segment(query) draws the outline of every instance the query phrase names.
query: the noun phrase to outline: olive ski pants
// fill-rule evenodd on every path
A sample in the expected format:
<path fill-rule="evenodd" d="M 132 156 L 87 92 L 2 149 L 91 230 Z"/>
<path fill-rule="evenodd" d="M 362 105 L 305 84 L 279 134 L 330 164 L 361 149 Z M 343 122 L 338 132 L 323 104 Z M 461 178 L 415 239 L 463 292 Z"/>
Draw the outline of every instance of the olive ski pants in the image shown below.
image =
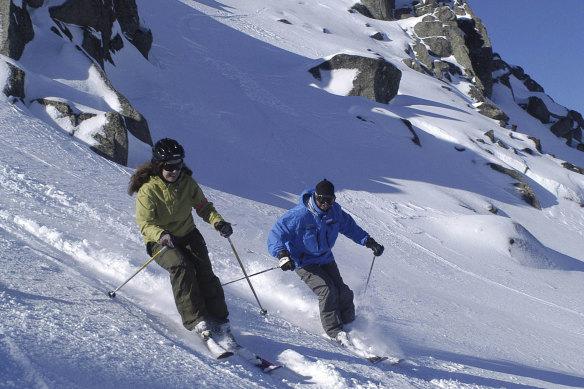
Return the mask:
<path fill-rule="evenodd" d="M 354 321 L 355 317 L 355 308 L 353 300 L 354 296 L 353 292 L 343 281 L 335 261 L 325 264 L 313 264 L 300 268 L 295 269 L 296 272 L 318 297 L 321 322 L 324 329 L 331 338 L 335 338 L 338 333 L 343 329 L 343 325 Z"/>
<path fill-rule="evenodd" d="M 158 264 L 169 272 L 175 303 L 185 328 L 192 330 L 200 321 L 210 319 L 222 322 L 227 321 L 228 311 L 225 300 L 224 292 L 219 279 L 213 272 L 206 244 L 200 232 L 196 229 L 184 237 L 178 239 L 174 249 L 167 250 L 155 259 Z M 150 253 L 158 252 L 163 246 L 157 243 L 150 243 L 148 249 Z"/>

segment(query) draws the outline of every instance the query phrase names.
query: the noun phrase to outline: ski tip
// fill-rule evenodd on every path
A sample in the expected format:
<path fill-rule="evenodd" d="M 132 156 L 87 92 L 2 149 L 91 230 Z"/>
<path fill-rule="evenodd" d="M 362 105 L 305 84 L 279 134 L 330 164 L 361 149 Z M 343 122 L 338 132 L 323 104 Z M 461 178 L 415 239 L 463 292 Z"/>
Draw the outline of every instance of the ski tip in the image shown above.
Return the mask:
<path fill-rule="evenodd" d="M 261 357 L 256 355 L 257 365 L 264 373 L 269 373 L 272 371 L 282 367 L 281 365 L 277 365 L 271 362 L 266 360 Z"/>
<path fill-rule="evenodd" d="M 366 358 L 369 362 L 373 364 L 377 364 L 382 362 L 386 362 L 394 366 L 402 364 L 406 362 L 406 359 L 402 358 L 385 356 L 371 356 L 373 357 L 368 357 Z"/>
<path fill-rule="evenodd" d="M 234 355 L 234 353 L 230 351 L 226 351 L 216 356 L 216 359 L 221 359 L 229 357 L 233 355 Z"/>
<path fill-rule="evenodd" d="M 373 356 L 365 358 L 372 364 L 377 364 L 384 361 L 388 360 L 390 358 L 383 356 Z"/>
<path fill-rule="evenodd" d="M 270 366 L 262 367 L 262 371 L 265 373 L 271 373 L 273 371 L 278 369 L 282 367 L 281 365 L 268 365 Z"/>

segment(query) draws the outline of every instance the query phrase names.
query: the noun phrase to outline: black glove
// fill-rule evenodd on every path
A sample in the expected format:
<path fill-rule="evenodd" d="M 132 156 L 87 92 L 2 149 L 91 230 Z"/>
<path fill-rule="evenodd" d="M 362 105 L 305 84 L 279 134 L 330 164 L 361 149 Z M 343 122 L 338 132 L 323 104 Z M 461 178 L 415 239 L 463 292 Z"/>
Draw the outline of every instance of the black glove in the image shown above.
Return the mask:
<path fill-rule="evenodd" d="M 373 252 L 375 256 L 381 256 L 384 250 L 384 246 L 383 246 L 379 244 L 371 237 L 369 237 L 365 243 L 366 247 L 371 249 Z"/>
<path fill-rule="evenodd" d="M 230 236 L 233 232 L 233 230 L 230 223 L 229 223 L 225 221 L 220 221 L 214 224 L 214 226 L 216 230 L 220 232 L 221 236 L 226 238 Z"/>
<path fill-rule="evenodd" d="M 288 250 L 283 250 L 278 253 L 279 263 L 279 267 L 284 271 L 290 270 L 294 270 L 295 269 L 295 265 L 294 261 L 290 258 L 290 254 Z"/>
<path fill-rule="evenodd" d="M 158 243 L 164 246 L 171 248 L 171 249 L 175 247 L 175 237 L 167 231 L 164 231 L 158 241 Z"/>

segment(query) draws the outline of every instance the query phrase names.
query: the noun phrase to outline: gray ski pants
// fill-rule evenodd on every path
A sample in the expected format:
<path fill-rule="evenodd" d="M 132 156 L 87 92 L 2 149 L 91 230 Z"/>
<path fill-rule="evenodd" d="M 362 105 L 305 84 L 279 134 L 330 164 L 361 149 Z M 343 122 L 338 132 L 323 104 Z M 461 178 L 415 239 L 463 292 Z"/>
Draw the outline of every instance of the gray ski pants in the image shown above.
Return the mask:
<path fill-rule="evenodd" d="M 355 320 L 355 308 L 353 300 L 354 296 L 353 292 L 343 281 L 335 261 L 323 265 L 313 264 L 295 270 L 300 277 L 311 289 L 319 297 L 319 306 L 321 322 L 324 329 L 331 338 L 335 338 L 338 333 L 343 329 L 343 324 L 347 324 Z"/>

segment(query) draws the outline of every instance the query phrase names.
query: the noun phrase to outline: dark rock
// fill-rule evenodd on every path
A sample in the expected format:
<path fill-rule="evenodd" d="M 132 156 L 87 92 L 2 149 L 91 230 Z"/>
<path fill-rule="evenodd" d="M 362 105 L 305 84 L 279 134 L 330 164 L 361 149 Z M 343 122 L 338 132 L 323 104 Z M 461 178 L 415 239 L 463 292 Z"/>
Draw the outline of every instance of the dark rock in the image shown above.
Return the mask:
<path fill-rule="evenodd" d="M 415 131 L 414 130 L 413 126 L 409 120 L 401 118 L 402 122 L 406 125 L 412 134 L 413 135 L 412 140 L 414 144 L 421 147 L 421 143 L 419 138 Z"/>
<path fill-rule="evenodd" d="M 370 36 L 371 38 L 379 41 L 383 41 L 384 39 L 384 37 L 382 33 L 378 32 Z"/>
<path fill-rule="evenodd" d="M 102 0 L 98 1 L 90 0 L 68 0 L 58 6 L 53 6 L 49 8 L 49 13 L 52 19 L 56 21 L 59 26 L 68 25 L 80 26 L 83 32 L 83 41 L 81 46 L 91 58 L 103 67 L 105 59 L 111 62 L 111 57 L 109 51 L 109 45 L 112 32 L 112 25 L 115 19 L 115 15 L 113 11 L 112 0 Z"/>
<path fill-rule="evenodd" d="M 413 47 L 412 47 L 415 54 L 415 57 L 418 61 L 429 69 L 433 69 L 433 62 L 425 45 L 419 42 L 416 42 Z"/>
<path fill-rule="evenodd" d="M 547 107 L 541 98 L 532 95 L 529 99 L 526 111 L 532 116 L 540 120 L 543 124 L 549 123 L 550 119 L 550 113 Z"/>
<path fill-rule="evenodd" d="M 24 0 L 24 2 L 28 7 L 35 8 L 39 8 L 43 5 L 44 1 L 45 0 Z"/>
<path fill-rule="evenodd" d="M 354 5 L 353 5 L 349 12 L 351 12 L 355 13 L 355 11 L 361 14 L 366 17 L 373 19 L 374 18 L 370 11 L 362 4 L 358 3 Z"/>
<path fill-rule="evenodd" d="M 115 89 L 105 74 L 102 70 L 94 66 L 94 67 L 99 73 L 103 81 L 109 89 L 111 89 L 116 95 L 121 106 L 120 114 L 123 118 L 127 130 L 139 140 L 147 144 L 153 145 L 147 121 L 130 103 L 125 96 L 124 96 Z"/>
<path fill-rule="evenodd" d="M 438 21 L 429 21 L 417 23 L 414 27 L 414 31 L 419 38 L 424 38 L 440 36 L 444 36 L 443 22 Z"/>
<path fill-rule="evenodd" d="M 106 115 L 106 124 L 103 128 L 105 135 L 105 137 L 100 134 L 94 135 L 94 138 L 99 142 L 99 146 L 92 146 L 92 149 L 104 157 L 122 165 L 127 165 L 128 155 L 128 138 L 124 119 L 118 112 L 108 112 Z"/>
<path fill-rule="evenodd" d="M 25 72 L 18 67 L 10 63 L 6 62 L 10 73 L 6 84 L 2 92 L 8 97 L 14 97 L 20 99 L 25 99 Z"/>
<path fill-rule="evenodd" d="M 361 0 L 361 4 L 352 7 L 367 17 L 382 20 L 392 20 L 393 16 L 393 10 L 395 7 L 395 0 Z"/>
<path fill-rule="evenodd" d="M 573 138 L 572 137 L 573 123 L 572 119 L 568 117 L 564 117 L 554 124 L 552 125 L 550 129 L 554 135 L 564 138 L 569 139 Z"/>
<path fill-rule="evenodd" d="M 370 58 L 345 54 L 339 54 L 317 66 L 308 70 L 317 80 L 321 79 L 320 71 L 328 71 L 338 69 L 358 69 L 359 73 L 353 81 L 353 87 L 349 94 L 351 96 L 361 96 L 377 102 L 387 104 L 391 99 L 397 95 L 401 78 L 401 71 L 395 66 L 381 58 Z"/>
<path fill-rule="evenodd" d="M 34 100 L 44 106 L 51 106 L 55 108 L 61 115 L 60 117 L 64 117 L 68 119 L 72 127 L 76 127 L 80 124 L 81 120 L 79 120 L 78 116 L 69 105 L 63 102 L 47 99 L 42 98 Z"/>
<path fill-rule="evenodd" d="M 528 140 L 529 139 L 534 143 L 536 150 L 540 153 L 542 153 L 542 149 L 541 140 L 537 138 L 530 136 L 528 136 Z"/>
<path fill-rule="evenodd" d="M 138 12 L 138 8 L 136 4 L 136 0 L 114 0 L 114 10 L 118 21 L 125 37 L 129 40 L 131 44 L 135 46 L 142 55 L 147 59 L 153 40 L 153 36 L 151 31 L 140 24 L 140 20 Z"/>
<path fill-rule="evenodd" d="M 544 89 L 538 83 L 531 79 L 531 77 L 525 73 L 522 67 L 518 66 L 511 66 L 507 65 L 511 73 L 527 87 L 529 91 L 534 92 L 544 92 Z"/>
<path fill-rule="evenodd" d="M 488 138 L 489 138 L 492 143 L 495 143 L 494 130 L 490 130 L 484 133 L 484 135 Z"/>
<path fill-rule="evenodd" d="M 541 206 L 533 190 L 520 173 L 514 170 L 506 168 L 500 165 L 493 163 L 488 163 L 489 166 L 494 170 L 505 174 L 513 178 L 518 181 L 514 185 L 520 193 L 523 200 L 535 208 L 541 210 Z"/>
<path fill-rule="evenodd" d="M 523 82 L 529 91 L 534 92 L 544 92 L 544 88 L 531 78 L 528 78 Z"/>
<path fill-rule="evenodd" d="M 491 44 L 485 28 L 480 19 L 475 17 L 471 19 L 466 19 L 462 18 L 458 20 L 458 26 L 464 33 L 465 46 L 468 48 L 468 53 L 472 66 L 473 71 L 480 81 L 480 83 L 484 90 L 484 96 L 490 98 L 492 94 L 493 79 L 492 75 L 493 71 L 493 53 Z"/>
<path fill-rule="evenodd" d="M 433 13 L 437 8 L 439 8 L 445 4 L 452 2 L 449 0 L 427 0 L 420 2 L 414 6 L 415 11 L 417 16 L 420 16 Z"/>
<path fill-rule="evenodd" d="M 457 18 L 454 12 L 447 6 L 443 6 L 438 8 L 434 10 L 433 15 L 435 15 L 437 19 L 444 23 L 452 22 L 456 22 Z"/>
<path fill-rule="evenodd" d="M 0 1 L 0 54 L 19 60 L 24 50 L 25 45 L 33 39 L 34 33 L 32 22 L 29 14 L 27 10 L 16 6 L 12 1 Z"/>
<path fill-rule="evenodd" d="M 397 20 L 405 19 L 410 18 L 415 16 L 412 9 L 410 8 L 404 7 L 406 8 L 401 8 L 393 10 L 393 18 Z"/>
<path fill-rule="evenodd" d="M 565 168 L 571 171 L 584 175 L 584 169 L 568 162 L 563 162 L 562 165 Z"/>
<path fill-rule="evenodd" d="M 509 118 L 502 110 L 492 104 L 487 102 L 484 102 L 479 105 L 478 109 L 481 114 L 490 118 L 504 122 L 508 122 Z"/>
<path fill-rule="evenodd" d="M 438 57 L 449 57 L 452 53 L 452 47 L 450 43 L 446 38 L 442 37 L 431 37 L 423 39 L 424 44 L 428 45 L 429 53 L 432 55 Z"/>
<path fill-rule="evenodd" d="M 571 109 L 568 113 L 569 116 L 574 120 L 575 120 L 579 127 L 584 128 L 584 120 L 583 116 L 579 112 L 572 110 Z"/>
<path fill-rule="evenodd" d="M 112 38 L 113 22 L 118 20 L 125 37 L 147 58 L 153 40 L 151 31 L 140 26 L 138 12 L 135 0 L 68 0 L 58 6 L 53 6 L 49 8 L 50 15 L 62 31 L 72 39 L 72 34 L 67 32 L 68 26 L 79 26 L 83 32 L 83 39 L 81 46 L 90 57 L 103 68 L 105 61 L 113 63 L 111 52 L 119 50 L 123 45 L 118 34 Z"/>
<path fill-rule="evenodd" d="M 450 75 L 462 75 L 460 68 L 454 64 L 450 62 L 444 61 L 436 61 L 433 63 L 434 71 L 435 75 L 440 79 L 446 79 L 452 81 Z"/>
<path fill-rule="evenodd" d="M 414 59 L 410 58 L 407 58 L 401 61 L 410 68 L 420 73 L 431 75 L 432 73 L 424 66 Z"/>

